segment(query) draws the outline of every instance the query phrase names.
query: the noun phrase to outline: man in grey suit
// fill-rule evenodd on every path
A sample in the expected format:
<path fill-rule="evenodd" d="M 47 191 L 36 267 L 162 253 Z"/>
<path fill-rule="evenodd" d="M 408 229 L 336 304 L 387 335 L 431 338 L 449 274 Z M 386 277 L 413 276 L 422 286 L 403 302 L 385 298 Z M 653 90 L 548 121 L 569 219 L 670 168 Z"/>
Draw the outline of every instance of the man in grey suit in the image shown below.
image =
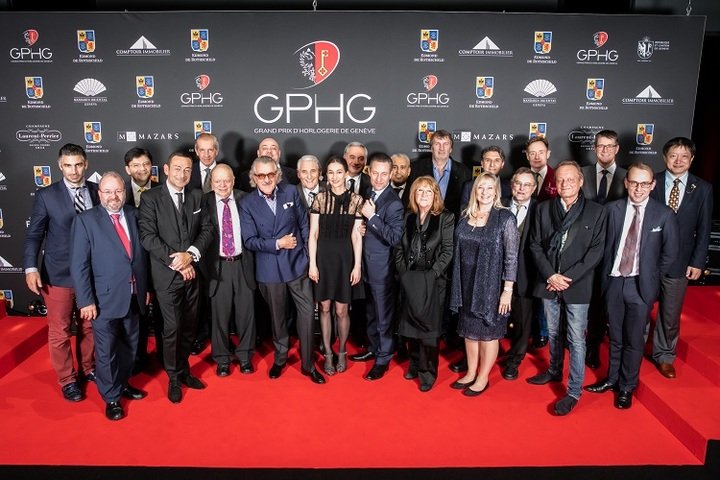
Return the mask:
<path fill-rule="evenodd" d="M 676 378 L 676 372 L 673 365 L 676 355 L 676 347 L 679 336 L 681 312 L 685 294 L 689 280 L 698 280 L 705 266 L 712 224 L 713 196 L 711 184 L 690 173 L 689 169 L 694 159 L 696 149 L 693 140 L 683 137 L 677 137 L 668 141 L 663 148 L 663 153 L 666 170 L 655 175 L 656 185 L 650 196 L 667 205 L 677 214 L 680 236 L 680 247 L 677 257 L 666 273 L 662 276 L 659 300 L 659 309 L 653 337 L 653 358 L 663 376 L 667 378 Z"/>
<path fill-rule="evenodd" d="M 678 249 L 678 230 L 676 218 L 671 209 L 649 196 L 655 184 L 653 169 L 649 165 L 637 163 L 630 166 L 625 181 L 629 199 L 616 200 L 605 205 L 608 217 L 605 250 L 601 272 L 602 291 L 609 318 L 610 347 L 608 373 L 607 378 L 584 388 L 592 393 L 601 393 L 611 389 L 618 389 L 619 393 L 614 403 L 616 408 L 625 409 L 632 407 L 632 394 L 637 386 L 644 347 L 644 329 L 648 315 L 659 293 L 660 277 L 668 268 L 676 256 Z"/>

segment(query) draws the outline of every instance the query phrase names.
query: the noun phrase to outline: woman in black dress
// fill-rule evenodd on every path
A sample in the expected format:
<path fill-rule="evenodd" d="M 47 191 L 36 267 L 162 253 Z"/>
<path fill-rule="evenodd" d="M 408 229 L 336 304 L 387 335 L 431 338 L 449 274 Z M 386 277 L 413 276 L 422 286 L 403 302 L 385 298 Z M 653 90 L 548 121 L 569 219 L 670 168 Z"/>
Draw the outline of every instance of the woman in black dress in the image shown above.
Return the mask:
<path fill-rule="evenodd" d="M 450 386 L 462 390 L 466 396 L 478 396 L 489 387 L 489 373 L 497 358 L 499 347 L 499 339 L 505 336 L 513 289 L 517 271 L 517 260 L 519 236 L 515 216 L 500 203 L 500 187 L 498 179 L 491 173 L 483 172 L 475 179 L 471 193 L 469 204 L 455 230 L 455 244 L 450 309 L 459 313 L 458 334 L 465 339 L 468 370 L 464 376 Z"/>
<path fill-rule="evenodd" d="M 419 389 L 423 392 L 430 391 L 437 377 L 438 357 L 438 340 L 441 334 L 441 324 L 445 303 L 447 278 L 446 271 L 451 262 L 453 249 L 454 214 L 445 210 L 438 183 L 430 176 L 421 176 L 414 181 L 409 190 L 409 210 L 405 217 L 405 227 L 401 241 L 394 251 L 394 258 L 403 294 L 403 307 L 400 312 L 399 335 L 408 340 L 410 364 L 405 379 L 419 378 Z"/>
<path fill-rule="evenodd" d="M 320 321 L 325 357 L 324 370 L 329 376 L 347 369 L 347 354 L 346 347 L 350 323 L 348 307 L 353 297 L 353 287 L 358 286 L 361 280 L 362 236 L 359 229 L 362 222 L 361 208 L 363 201 L 361 196 L 347 190 L 345 186 L 345 179 L 347 172 L 347 164 L 342 157 L 334 156 L 328 160 L 326 170 L 327 190 L 317 194 L 310 209 L 309 256 L 309 278 L 316 283 L 316 300 L 320 302 Z M 339 344 L 337 366 L 334 365 L 333 352 L 331 347 L 332 325 L 330 310 L 333 301 L 335 305 L 335 314 Z"/>

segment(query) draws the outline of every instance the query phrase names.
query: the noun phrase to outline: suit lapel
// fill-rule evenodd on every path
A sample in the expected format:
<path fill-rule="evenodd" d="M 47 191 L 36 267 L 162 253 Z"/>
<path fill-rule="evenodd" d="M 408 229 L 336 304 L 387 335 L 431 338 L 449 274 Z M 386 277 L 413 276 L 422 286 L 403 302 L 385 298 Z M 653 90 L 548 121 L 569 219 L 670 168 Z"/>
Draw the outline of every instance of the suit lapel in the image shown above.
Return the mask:
<path fill-rule="evenodd" d="M 687 209 L 693 210 L 695 208 L 691 205 L 694 201 L 693 193 L 696 188 L 697 181 L 697 177 L 689 173 L 688 172 L 687 182 L 684 193 L 682 201 L 677 212 L 679 215 L 685 213 L 686 208 Z"/>

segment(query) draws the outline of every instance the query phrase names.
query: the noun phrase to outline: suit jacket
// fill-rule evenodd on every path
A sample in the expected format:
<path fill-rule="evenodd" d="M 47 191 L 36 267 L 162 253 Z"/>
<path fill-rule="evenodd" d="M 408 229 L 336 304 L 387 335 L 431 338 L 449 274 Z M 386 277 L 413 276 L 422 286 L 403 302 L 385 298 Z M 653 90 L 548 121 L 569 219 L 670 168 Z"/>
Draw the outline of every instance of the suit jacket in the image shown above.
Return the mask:
<path fill-rule="evenodd" d="M 187 220 L 186 238 L 183 242 L 174 201 L 165 183 L 157 188 L 150 189 L 142 194 L 139 210 L 140 239 L 143 246 L 149 253 L 153 284 L 156 289 L 166 289 L 175 281 L 182 281 L 182 275 L 167 267 L 172 263 L 171 253 L 187 251 L 190 246 L 195 246 L 202 256 L 214 239 L 214 235 L 209 217 L 202 212 L 202 190 L 190 190 L 186 185 L 184 192 L 184 209 Z"/>
<path fill-rule="evenodd" d="M 438 278 L 447 279 L 447 271 L 452 259 L 453 251 L 454 215 L 448 211 L 444 211 L 438 216 L 431 217 L 427 229 L 424 233 L 427 261 Z M 412 252 L 412 239 L 416 232 L 417 213 L 408 212 L 405 216 L 403 233 L 400 241 L 394 250 L 394 260 L 397 271 L 401 275 L 407 271 L 410 264 L 415 261 L 410 257 L 418 252 Z"/>
<path fill-rule="evenodd" d="M 518 264 L 516 282 L 514 286 L 516 294 L 525 297 L 532 297 L 536 279 L 536 273 L 533 256 L 529 246 L 529 239 L 534 223 L 537 201 L 531 198 L 527 206 L 527 212 L 522 225 L 522 231 L 520 235 L 519 243 Z M 504 206 L 509 207 L 512 205 L 512 199 L 504 199 L 502 202 Z"/>
<path fill-rule="evenodd" d="M 680 246 L 676 260 L 668 269 L 667 275 L 673 278 L 684 277 L 688 266 L 704 269 L 706 260 L 712 226 L 713 196 L 712 185 L 689 172 L 685 192 L 677 213 Z M 650 196 L 665 204 L 665 179 L 666 171 L 655 174 L 656 185 Z"/>
<path fill-rule="evenodd" d="M 296 187 L 302 203 L 308 212 L 309 213 L 311 205 L 308 205 L 307 200 L 304 193 L 303 187 L 300 182 Z M 326 184 L 323 182 L 319 182 L 319 188 L 318 193 L 326 191 Z"/>
<path fill-rule="evenodd" d="M 245 247 L 255 252 L 255 279 L 261 283 L 284 283 L 295 280 L 308 274 L 309 260 L 307 246 L 309 231 L 309 216 L 295 186 L 278 184 L 275 191 L 276 205 L 276 214 L 273 213 L 264 197 L 260 195 L 257 188 L 244 197 L 240 203 L 240 213 L 242 237 Z M 298 240 L 294 249 L 276 249 L 276 240 L 290 233 Z"/>
<path fill-rule="evenodd" d="M 76 215 L 72 199 L 63 180 L 59 180 L 47 187 L 38 189 L 35 196 L 29 225 L 26 232 L 24 247 L 23 268 L 39 268 L 40 273 L 43 284 L 71 288 L 73 284 L 70 272 L 71 225 Z M 85 181 L 93 204 L 98 205 L 98 185 L 92 182 Z M 39 266 L 39 256 L 44 244 L 43 264 Z"/>
<path fill-rule="evenodd" d="M 586 200 L 583 210 L 568 231 L 567 237 L 560 255 L 560 264 L 557 272 L 551 260 L 546 254 L 549 250 L 550 239 L 555 231 L 551 218 L 551 208 L 555 200 L 538 203 L 536 210 L 535 217 L 529 245 L 538 273 L 533 292 L 534 297 L 551 298 L 556 294 L 546 289 L 546 281 L 552 274 L 559 273 L 573 279 L 570 287 L 560 293 L 563 299 L 568 304 L 588 304 L 592 295 L 593 271 L 603 258 L 606 227 L 606 214 L 602 205 Z"/>
<path fill-rule="evenodd" d="M 375 198 L 376 214 L 366 222 L 366 233 L 363 239 L 363 278 L 366 283 L 385 284 L 392 281 L 394 273 L 393 267 L 392 250 L 402 236 L 404 224 L 404 211 L 401 201 L 389 185 L 376 200 Z M 369 198 L 373 190 L 369 188 L 364 197 Z"/>
<path fill-rule="evenodd" d="M 639 259 L 638 282 L 639 292 L 644 302 L 648 305 L 652 305 L 657 298 L 659 292 L 661 277 L 671 265 L 677 254 L 679 246 L 678 225 L 672 210 L 655 199 L 650 198 L 645 209 L 639 247 Z M 620 243 L 628 202 L 628 198 L 611 202 L 605 205 L 607 216 L 607 229 L 601 279 L 601 290 L 604 296 L 607 289 L 613 264 L 619 249 L 625 248 Z"/>
<path fill-rule="evenodd" d="M 448 186 L 444 200 L 444 204 L 445 208 L 454 214 L 457 222 L 458 218 L 459 220 L 461 209 L 465 207 L 461 203 L 463 184 L 468 180 L 472 179 L 472 173 L 465 165 L 450 158 L 452 164 Z M 432 158 L 422 158 L 414 161 L 411 165 L 411 173 L 407 183 L 410 185 L 419 177 L 425 175 L 433 177 L 433 167 Z"/>
<path fill-rule="evenodd" d="M 466 181 L 463 185 L 461 197 L 461 211 L 467 208 L 469 201 L 472 189 L 475 179 L 471 178 L 470 180 Z M 504 179 L 500 178 L 501 196 L 501 200 L 503 203 L 511 201 L 512 195 L 512 191 L 509 179 Z"/>
<path fill-rule="evenodd" d="M 362 196 L 366 201 L 367 197 L 365 196 L 371 187 L 371 183 L 369 175 L 363 172 L 360 175 L 360 185 L 358 191 L 357 189 L 358 194 Z"/>
<path fill-rule="evenodd" d="M 132 256 L 128 256 L 109 215 L 105 208 L 99 205 L 76 216 L 72 228 L 72 256 L 71 273 L 75 290 L 76 300 L 78 308 L 96 304 L 99 318 L 123 318 L 128 314 L 131 303 L 131 280 L 135 279 L 135 288 L 141 313 L 145 312 L 145 300 L 148 289 L 148 274 L 147 255 L 140 242 L 137 216 L 139 211 L 133 206 L 123 206 L 123 213 L 127 224 Z"/>
<path fill-rule="evenodd" d="M 214 232 L 214 239 L 201 259 L 200 265 L 203 275 L 206 280 L 205 284 L 208 296 L 213 296 L 218 288 L 221 261 L 219 253 L 222 235 L 221 226 L 218 222 L 216 197 L 214 192 L 209 192 L 203 195 L 203 213 L 208 216 Z M 256 289 L 254 255 L 252 251 L 246 248 L 243 243 L 241 262 L 243 270 L 243 275 L 248 286 L 252 289 Z M 247 194 L 236 189 L 233 194 L 239 215 L 241 199 Z"/>
<path fill-rule="evenodd" d="M 608 190 L 605 203 L 624 198 L 628 195 L 624 185 L 624 180 L 627 173 L 626 169 L 617 166 Z M 582 167 L 584 179 L 582 189 L 584 197 L 588 200 L 597 201 L 597 194 L 598 188 L 597 181 L 596 164 Z"/>
<path fill-rule="evenodd" d="M 553 168 L 548 164 L 546 174 L 543 180 L 540 191 L 536 196 L 538 203 L 548 199 L 557 197 L 557 190 L 555 178 L 555 172 Z"/>
<path fill-rule="evenodd" d="M 131 180 L 126 180 L 125 183 L 126 200 L 125 204 L 131 206 L 135 207 L 134 200 L 134 194 L 132 191 L 132 185 Z M 160 185 L 159 183 L 151 180 L 149 188 L 153 188 Z"/>

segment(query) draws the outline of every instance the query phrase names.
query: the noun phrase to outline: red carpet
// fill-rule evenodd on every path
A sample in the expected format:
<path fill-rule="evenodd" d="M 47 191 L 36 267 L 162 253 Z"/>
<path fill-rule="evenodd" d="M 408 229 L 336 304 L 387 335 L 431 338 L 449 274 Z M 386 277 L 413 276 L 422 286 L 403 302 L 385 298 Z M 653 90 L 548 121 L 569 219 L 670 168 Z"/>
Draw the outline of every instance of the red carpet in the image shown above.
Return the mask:
<path fill-rule="evenodd" d="M 0 465 L 61 465 L 262 468 L 428 468 L 528 466 L 703 465 L 708 439 L 720 439 L 720 386 L 694 362 L 702 345 L 685 346 L 677 363 L 678 379 L 664 380 L 647 360 L 640 375 L 642 383 L 632 409 L 623 412 L 614 408 L 611 394 L 584 394 L 576 410 L 563 419 L 550 414 L 552 403 L 565 391 L 562 385 L 530 386 L 523 380 L 545 366 L 547 348 L 531 354 L 522 365 L 518 381 L 503 381 L 498 368 L 493 370 L 490 388 L 480 397 L 467 399 L 448 385 L 458 377 L 447 369 L 448 357 L 441 360 L 439 381 L 430 393 L 420 393 L 415 382 L 402 379 L 406 365 L 393 362 L 386 377 L 374 383 L 362 379 L 368 365 L 351 363 L 347 372 L 330 378 L 327 385 L 315 385 L 300 374 L 297 352 L 293 349 L 289 366 L 279 380 L 268 380 L 267 373 L 272 357 L 266 347 L 255 358 L 256 374 L 242 376 L 234 366 L 231 377 L 217 378 L 207 350 L 193 360 L 193 372 L 209 386 L 205 391 L 183 390 L 183 403 L 174 406 L 166 399 L 167 377 L 158 367 L 153 375 L 134 376 L 133 384 L 150 392 L 145 400 L 124 403 L 129 417 L 114 423 L 104 419 L 103 404 L 93 384 L 88 389 L 88 400 L 75 404 L 63 400 L 51 370 L 45 344 L 0 379 Z M 683 323 L 683 343 L 692 338 L 695 321 L 704 325 L 706 335 L 720 336 L 720 324 L 697 312 L 717 312 L 720 308 L 720 291 L 706 287 L 692 287 Z M 718 342 L 707 342 L 710 347 L 702 363 L 718 360 Z M 21 319 L 10 317 L 0 322 L 0 338 Z M 606 363 L 596 372 L 587 370 L 586 384 L 605 374 Z M 10 354 L 1 343 L 0 359 Z"/>

